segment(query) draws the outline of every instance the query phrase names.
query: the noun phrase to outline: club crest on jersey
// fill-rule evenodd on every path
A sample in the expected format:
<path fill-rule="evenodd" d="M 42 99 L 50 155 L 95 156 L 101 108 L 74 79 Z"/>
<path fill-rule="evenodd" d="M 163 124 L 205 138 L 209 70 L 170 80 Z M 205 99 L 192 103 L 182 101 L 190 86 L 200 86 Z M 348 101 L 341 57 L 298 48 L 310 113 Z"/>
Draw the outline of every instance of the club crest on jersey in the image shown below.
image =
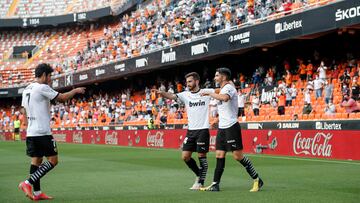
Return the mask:
<path fill-rule="evenodd" d="M 193 102 L 189 101 L 189 107 L 204 106 L 205 106 L 205 101 L 198 100 L 200 101 L 196 102 Z"/>

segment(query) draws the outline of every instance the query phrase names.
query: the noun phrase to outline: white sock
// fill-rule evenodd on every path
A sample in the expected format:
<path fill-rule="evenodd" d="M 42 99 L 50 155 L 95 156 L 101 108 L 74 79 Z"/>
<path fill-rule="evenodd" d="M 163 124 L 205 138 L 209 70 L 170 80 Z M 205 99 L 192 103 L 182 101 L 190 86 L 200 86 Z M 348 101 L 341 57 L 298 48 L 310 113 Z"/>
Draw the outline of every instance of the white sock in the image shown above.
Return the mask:
<path fill-rule="evenodd" d="M 28 180 L 25 180 L 25 183 L 31 185 Z"/>
<path fill-rule="evenodd" d="M 35 191 L 33 192 L 35 196 L 37 196 L 41 194 L 43 192 L 39 191 Z"/>

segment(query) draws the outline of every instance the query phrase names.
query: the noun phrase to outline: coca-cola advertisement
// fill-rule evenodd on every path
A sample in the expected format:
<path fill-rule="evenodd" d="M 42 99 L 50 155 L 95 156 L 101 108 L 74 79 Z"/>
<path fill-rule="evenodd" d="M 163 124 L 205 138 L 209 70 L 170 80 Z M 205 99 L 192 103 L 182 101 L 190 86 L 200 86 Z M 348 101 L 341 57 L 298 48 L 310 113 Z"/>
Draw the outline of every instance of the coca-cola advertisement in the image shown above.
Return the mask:
<path fill-rule="evenodd" d="M 252 130 L 242 130 L 242 137 L 245 153 L 269 154 L 274 155 L 294 156 L 320 158 L 351 160 L 360 160 L 360 134 L 358 130 L 312 130 L 290 129 L 285 130 L 277 129 L 256 129 Z M 115 145 L 135 147 L 160 148 L 166 148 L 181 149 L 187 132 L 185 129 L 169 130 L 100 130 L 58 130 L 53 133 L 55 139 L 62 142 L 85 144 L 100 144 Z M 215 150 L 216 134 L 217 130 L 210 130 L 210 151 Z M 12 133 L 8 132 L 0 132 L 1 139 L 6 140 L 12 140 Z M 23 131 L 22 137 L 24 140 L 25 136 Z"/>
<path fill-rule="evenodd" d="M 326 133 L 320 132 L 316 133 L 314 137 L 303 137 L 300 131 L 295 136 L 293 142 L 293 152 L 297 155 L 303 154 L 306 155 L 324 157 L 331 157 L 332 151 L 332 144 L 330 143 L 333 136 L 331 133 Z"/>
<path fill-rule="evenodd" d="M 330 131 L 308 130 L 285 130 L 287 131 L 279 130 L 243 130 L 243 137 L 244 151 L 248 153 L 270 154 L 277 155 L 310 157 L 323 158 L 340 159 L 353 160 L 360 160 L 360 135 L 358 131 Z"/>

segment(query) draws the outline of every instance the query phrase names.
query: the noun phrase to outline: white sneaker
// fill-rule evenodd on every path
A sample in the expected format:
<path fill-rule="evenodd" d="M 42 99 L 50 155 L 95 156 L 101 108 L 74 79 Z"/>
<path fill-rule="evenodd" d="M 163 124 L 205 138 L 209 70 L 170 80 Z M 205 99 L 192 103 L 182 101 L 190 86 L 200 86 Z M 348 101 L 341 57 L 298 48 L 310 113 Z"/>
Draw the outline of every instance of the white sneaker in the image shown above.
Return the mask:
<path fill-rule="evenodd" d="M 203 187 L 203 185 L 197 181 L 199 181 L 199 180 L 198 176 L 195 180 L 195 182 L 191 188 L 188 189 L 193 190 L 201 190 L 199 189 Z"/>

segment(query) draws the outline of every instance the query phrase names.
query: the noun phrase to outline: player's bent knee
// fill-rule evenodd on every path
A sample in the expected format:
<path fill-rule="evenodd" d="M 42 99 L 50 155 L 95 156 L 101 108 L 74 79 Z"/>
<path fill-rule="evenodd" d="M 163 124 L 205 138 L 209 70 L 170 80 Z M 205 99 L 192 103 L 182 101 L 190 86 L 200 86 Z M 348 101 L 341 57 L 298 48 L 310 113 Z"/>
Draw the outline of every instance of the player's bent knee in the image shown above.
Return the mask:
<path fill-rule="evenodd" d="M 216 158 L 225 158 L 226 154 L 226 152 L 224 151 L 218 150 L 220 151 L 216 151 Z"/>
<path fill-rule="evenodd" d="M 42 158 L 32 158 L 31 163 L 33 165 L 37 166 L 41 165 L 41 164 L 43 160 Z"/>
<path fill-rule="evenodd" d="M 201 158 L 206 157 L 206 153 L 198 153 L 198 157 Z"/>
<path fill-rule="evenodd" d="M 191 156 L 191 154 L 182 154 L 181 156 L 182 160 L 186 162 L 190 160 Z"/>
<path fill-rule="evenodd" d="M 56 157 L 50 157 L 49 159 L 48 157 L 48 161 L 55 167 L 58 163 L 58 158 Z"/>
<path fill-rule="evenodd" d="M 237 151 L 234 151 L 233 153 L 233 157 L 234 159 L 239 161 L 243 159 L 244 158 L 243 154 L 241 150 Z"/>

